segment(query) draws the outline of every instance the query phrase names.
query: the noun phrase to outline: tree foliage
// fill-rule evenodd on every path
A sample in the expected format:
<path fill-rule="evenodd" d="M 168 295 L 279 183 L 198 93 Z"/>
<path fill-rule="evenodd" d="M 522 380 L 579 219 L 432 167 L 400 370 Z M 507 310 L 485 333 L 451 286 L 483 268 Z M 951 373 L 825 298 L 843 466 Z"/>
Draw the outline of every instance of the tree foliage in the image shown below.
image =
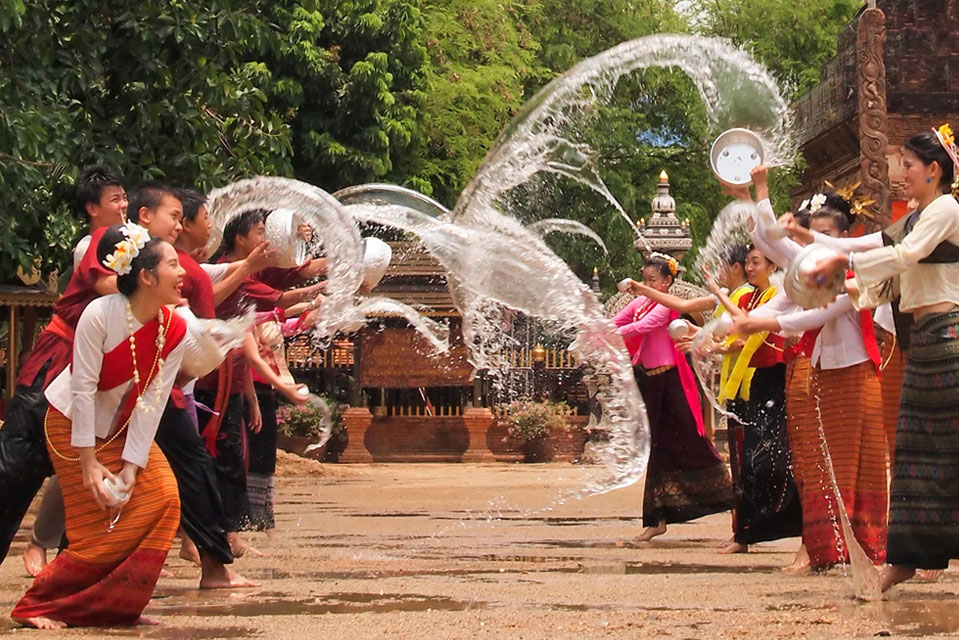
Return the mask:
<path fill-rule="evenodd" d="M 698 30 L 727 37 L 749 49 L 797 92 L 817 79 L 819 65 L 834 51 L 836 34 L 855 12 L 853 0 L 814 0 L 805 4 L 777 0 L 720 0 L 700 5 L 692 23 L 666 0 L 150 0 L 134 3 L 121 0 L 0 0 L 0 190 L 6 204 L 6 233 L 0 235 L 0 272 L 8 276 L 39 257 L 47 270 L 66 264 L 70 248 L 87 222 L 70 209 L 74 177 L 85 164 L 102 163 L 121 171 L 131 187 L 148 178 L 209 189 L 252 174 L 291 175 L 330 190 L 369 181 L 392 182 L 419 189 L 452 207 L 501 130 L 535 92 L 577 62 L 628 39 L 653 33 Z M 646 213 L 660 169 L 669 171 L 681 218 L 690 218 L 695 239 L 701 240 L 724 202 L 707 166 L 710 136 L 696 91 L 681 74 L 657 70 L 624 78 L 612 99 L 571 135 L 598 151 L 598 172 L 633 219 Z M 605 257 L 579 240 L 553 236 L 549 241 L 584 279 L 596 265 L 603 269 L 606 286 L 639 267 L 631 228 L 605 200 L 578 185 L 546 175 L 539 182 L 546 188 L 528 203 L 533 217 L 569 217 L 588 224 L 605 238 L 611 254 Z"/>

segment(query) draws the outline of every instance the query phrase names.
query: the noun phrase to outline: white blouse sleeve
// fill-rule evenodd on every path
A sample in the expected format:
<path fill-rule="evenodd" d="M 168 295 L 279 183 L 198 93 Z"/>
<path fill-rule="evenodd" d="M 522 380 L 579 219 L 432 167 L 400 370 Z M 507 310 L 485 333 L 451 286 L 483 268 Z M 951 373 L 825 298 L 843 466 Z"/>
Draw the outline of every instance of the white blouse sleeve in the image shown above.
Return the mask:
<path fill-rule="evenodd" d="M 757 203 L 758 212 L 755 218 L 755 230 L 750 234 L 756 246 L 767 258 L 781 267 L 788 268 L 802 248 L 799 244 L 787 237 L 775 238 L 769 237 L 769 229 L 773 226 L 777 226 L 775 215 L 770 202 L 768 198 Z"/>
<path fill-rule="evenodd" d="M 867 285 L 891 278 L 914 266 L 922 259 L 930 255 L 939 244 L 959 232 L 959 206 L 951 196 L 942 196 L 926 207 L 913 228 L 899 244 L 854 253 L 852 262 L 857 281 L 861 291 Z"/>
<path fill-rule="evenodd" d="M 103 353 L 107 336 L 107 321 L 104 305 L 99 299 L 89 304 L 83 312 L 78 322 L 73 343 L 73 359 L 71 375 L 72 410 L 71 414 L 72 424 L 71 444 L 75 447 L 91 447 L 96 445 L 95 401 L 102 365 Z"/>
<path fill-rule="evenodd" d="M 142 468 L 146 467 L 150 449 L 182 361 L 186 346 L 185 337 L 170 353 L 164 363 L 161 375 L 155 376 L 143 395 L 143 400 L 153 411 L 144 411 L 139 408 L 134 409 L 126 436 L 126 441 L 122 455 L 123 460 L 137 465 Z M 156 392 L 158 384 L 160 389 L 158 402 Z"/>
<path fill-rule="evenodd" d="M 849 296 L 844 294 L 838 297 L 826 307 L 798 311 L 779 316 L 778 321 L 782 330 L 792 333 L 798 333 L 815 329 L 822 327 L 829 322 L 842 314 L 853 310 L 853 305 Z"/>
<path fill-rule="evenodd" d="M 813 231 L 812 234 L 815 242 L 832 248 L 838 251 L 850 252 L 863 251 L 883 247 L 884 245 L 881 232 L 877 232 L 863 236 L 839 238 Z"/>

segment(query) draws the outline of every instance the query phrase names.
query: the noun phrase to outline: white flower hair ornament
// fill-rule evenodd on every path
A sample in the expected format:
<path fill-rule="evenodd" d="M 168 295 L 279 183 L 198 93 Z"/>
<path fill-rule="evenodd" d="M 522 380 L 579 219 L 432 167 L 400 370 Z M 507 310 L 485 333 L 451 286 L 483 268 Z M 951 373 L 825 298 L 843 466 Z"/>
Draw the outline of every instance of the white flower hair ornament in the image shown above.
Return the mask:
<path fill-rule="evenodd" d="M 667 264 L 673 277 L 677 276 L 678 270 L 678 264 L 677 260 L 673 257 L 669 255 L 663 253 L 657 252 L 653 252 L 650 254 L 650 258 L 658 258 L 664 260 Z"/>
<path fill-rule="evenodd" d="M 809 207 L 810 213 L 814 213 L 824 206 L 827 200 L 827 196 L 823 193 L 819 193 L 812 197 L 809 203 Z"/>
<path fill-rule="evenodd" d="M 102 264 L 121 276 L 131 272 L 133 259 L 137 257 L 140 251 L 150 239 L 149 231 L 137 224 L 128 222 L 120 227 L 120 231 L 125 237 L 115 245 L 114 252 L 106 256 Z"/>

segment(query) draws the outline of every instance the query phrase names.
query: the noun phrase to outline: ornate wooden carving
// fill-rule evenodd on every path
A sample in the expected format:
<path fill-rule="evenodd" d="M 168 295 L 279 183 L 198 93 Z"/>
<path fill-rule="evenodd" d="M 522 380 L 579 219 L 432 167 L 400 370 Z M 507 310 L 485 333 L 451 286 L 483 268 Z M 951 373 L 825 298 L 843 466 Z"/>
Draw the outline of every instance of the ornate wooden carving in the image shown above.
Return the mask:
<path fill-rule="evenodd" d="M 861 197 L 874 199 L 876 203 L 868 208 L 873 220 L 866 221 L 866 232 L 882 229 L 891 222 L 889 170 L 886 152 L 888 144 L 885 66 L 883 56 L 886 34 L 886 22 L 884 13 L 880 9 L 866 8 L 859 19 L 857 42 L 857 60 L 859 84 L 859 120 L 861 175 Z"/>

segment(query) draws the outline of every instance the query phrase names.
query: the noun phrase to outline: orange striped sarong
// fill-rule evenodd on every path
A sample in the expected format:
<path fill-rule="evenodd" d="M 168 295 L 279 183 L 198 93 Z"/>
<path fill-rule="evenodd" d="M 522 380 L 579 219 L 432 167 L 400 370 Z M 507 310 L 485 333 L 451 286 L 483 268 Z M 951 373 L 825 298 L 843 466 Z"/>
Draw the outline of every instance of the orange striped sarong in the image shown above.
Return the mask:
<path fill-rule="evenodd" d="M 837 482 L 855 537 L 867 555 L 876 563 L 884 562 L 886 549 L 889 476 L 887 438 L 884 424 L 880 385 L 873 363 L 868 361 L 854 366 L 831 370 L 813 369 L 811 377 L 811 404 L 820 410 L 822 430 Z M 838 507 L 836 503 L 819 428 L 819 422 L 816 418 L 810 425 L 809 463 L 804 466 L 805 477 L 803 496 L 804 537 L 813 567 L 820 569 L 848 561 L 848 552 L 841 531 Z"/>
<path fill-rule="evenodd" d="M 881 384 L 885 429 L 887 436 L 890 460 L 891 465 L 894 461 L 896 436 L 905 367 L 905 357 L 900 349 L 895 335 L 882 331 L 877 331 L 877 335 L 881 336 L 879 341 L 881 360 L 883 364 Z"/>
<path fill-rule="evenodd" d="M 792 457 L 794 481 L 801 493 L 805 466 L 809 463 L 810 457 L 808 453 L 809 441 L 809 424 L 816 418 L 810 395 L 810 385 L 811 365 L 809 356 L 799 355 L 787 364 L 786 395 L 787 427 Z"/>
<path fill-rule="evenodd" d="M 146 468 L 139 470 L 130 500 L 124 505 L 114 528 L 108 532 L 110 513 L 97 505 L 89 489 L 83 486 L 80 462 L 63 460 L 51 449 L 50 456 L 63 491 L 69 547 L 46 566 L 10 615 L 19 620 L 41 616 L 78 626 L 123 625 L 135 623 L 148 603 L 179 524 L 179 501 L 176 481 L 164 456 L 154 442 L 151 448 Z M 76 457 L 78 452 L 71 444 L 71 421 L 51 407 L 47 415 L 48 450 L 51 444 L 64 456 Z M 121 436 L 96 454 L 100 463 L 114 473 L 121 471 L 125 437 Z"/>

